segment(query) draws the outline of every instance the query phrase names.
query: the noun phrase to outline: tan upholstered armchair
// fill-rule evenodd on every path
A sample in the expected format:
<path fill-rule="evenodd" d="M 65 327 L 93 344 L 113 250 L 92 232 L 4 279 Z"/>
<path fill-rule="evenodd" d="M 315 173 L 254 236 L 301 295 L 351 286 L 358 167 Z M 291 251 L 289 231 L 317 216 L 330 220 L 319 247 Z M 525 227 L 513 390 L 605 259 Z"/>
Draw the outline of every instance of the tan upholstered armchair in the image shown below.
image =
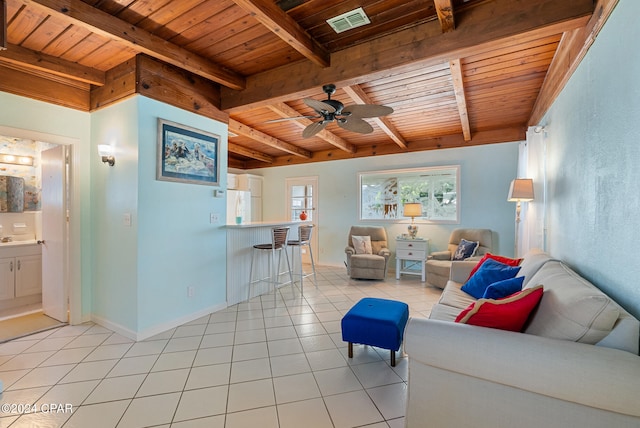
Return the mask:
<path fill-rule="evenodd" d="M 368 279 L 380 279 L 384 280 L 387 274 L 388 262 L 390 255 L 390 251 L 387 247 L 387 236 L 386 231 L 383 227 L 371 226 L 352 226 L 349 233 L 345 250 L 346 258 L 347 272 L 351 278 Z M 371 245 L 371 254 L 358 254 L 353 243 L 352 236 L 370 237 Z"/>
<path fill-rule="evenodd" d="M 492 231 L 489 229 L 454 229 L 449 237 L 448 250 L 431 253 L 426 263 L 426 282 L 430 285 L 440 288 L 444 288 L 449 278 L 451 265 L 454 254 L 462 238 L 472 242 L 478 241 L 479 245 L 476 251 L 475 256 L 466 260 L 478 260 L 485 254 L 492 251 Z"/>

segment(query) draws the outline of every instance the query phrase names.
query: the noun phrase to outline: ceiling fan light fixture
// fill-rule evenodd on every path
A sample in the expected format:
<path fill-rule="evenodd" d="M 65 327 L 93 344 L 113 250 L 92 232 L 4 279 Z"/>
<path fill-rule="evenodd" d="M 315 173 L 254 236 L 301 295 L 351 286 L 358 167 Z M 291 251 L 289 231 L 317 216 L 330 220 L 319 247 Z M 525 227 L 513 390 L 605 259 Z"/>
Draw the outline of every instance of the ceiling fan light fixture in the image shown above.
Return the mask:
<path fill-rule="evenodd" d="M 329 19 L 325 21 L 333 28 L 336 33 L 340 33 L 351 29 L 370 24 L 370 20 L 362 8 L 361 7 Z"/>

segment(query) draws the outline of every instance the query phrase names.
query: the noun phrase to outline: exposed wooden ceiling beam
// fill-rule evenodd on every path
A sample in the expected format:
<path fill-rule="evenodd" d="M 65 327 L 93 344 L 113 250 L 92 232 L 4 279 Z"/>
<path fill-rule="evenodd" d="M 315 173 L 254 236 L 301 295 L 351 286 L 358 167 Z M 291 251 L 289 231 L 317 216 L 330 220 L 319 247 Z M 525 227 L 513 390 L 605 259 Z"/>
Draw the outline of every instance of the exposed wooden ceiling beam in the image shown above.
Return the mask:
<path fill-rule="evenodd" d="M 452 0 L 434 0 L 435 5 L 437 14 L 443 33 L 449 32 L 455 30 L 455 22 L 454 17 Z"/>
<path fill-rule="evenodd" d="M 317 133 L 315 137 L 319 138 L 325 141 L 339 149 L 349 153 L 355 153 L 356 147 L 345 140 L 325 129 Z M 279 102 L 266 106 L 271 110 L 283 118 L 287 118 L 300 116 L 300 113 L 283 102 Z M 313 123 L 310 119 L 303 118 L 292 121 L 293 123 L 303 129 L 310 124 Z"/>
<path fill-rule="evenodd" d="M 464 142 L 461 134 L 455 134 L 434 138 L 430 138 L 419 141 L 411 142 L 408 149 L 409 152 L 451 148 L 507 142 L 520 141 L 526 139 L 526 125 L 475 132 L 471 141 Z M 314 160 L 307 160 L 290 156 L 280 156 L 275 158 L 271 167 L 308 163 L 312 162 L 348 159 L 395 154 L 408 153 L 393 143 L 379 145 L 359 147 L 357 153 L 351 154 L 333 149 L 314 152 Z M 244 164 L 245 169 L 259 168 L 265 166 L 259 162 L 249 161 Z"/>
<path fill-rule="evenodd" d="M 101 71 L 75 63 L 15 45 L 9 44 L 7 50 L 0 53 L 0 63 L 14 64 L 19 65 L 26 69 L 37 70 L 78 81 L 100 86 L 105 85 L 105 72 Z"/>
<path fill-rule="evenodd" d="M 89 5 L 79 0 L 21 0 L 26 4 L 35 7 L 67 22 L 98 34 L 118 41 L 140 53 L 144 53 L 150 56 L 181 68 L 230 88 L 238 90 L 245 87 L 245 78 L 187 50 L 150 33 Z"/>
<path fill-rule="evenodd" d="M 564 87 L 580 63 L 618 2 L 618 0 L 598 0 L 595 11 L 588 23 L 584 26 L 564 33 L 553 60 L 550 66 L 529 120 L 529 125 L 534 126 L 538 124 Z"/>
<path fill-rule="evenodd" d="M 249 149 L 234 143 L 230 142 L 228 144 L 228 152 L 234 153 L 240 155 L 263 162 L 272 164 L 274 162 L 274 158 L 271 156 L 263 153 L 256 150 Z"/>
<path fill-rule="evenodd" d="M 230 118 L 228 126 L 230 131 L 269 146 L 302 158 L 312 158 L 312 153 L 294 145 L 280 140 L 248 126 L 236 120 Z"/>
<path fill-rule="evenodd" d="M 460 59 L 457 59 L 449 61 L 449 65 L 452 77 L 452 81 L 462 128 L 465 141 L 471 141 L 471 132 L 466 99 Z"/>
<path fill-rule="evenodd" d="M 249 13 L 272 32 L 304 56 L 316 64 L 322 67 L 327 67 L 330 63 L 330 54 L 323 46 L 314 39 L 292 18 L 276 5 L 273 0 L 232 0 L 239 6 Z"/>
<path fill-rule="evenodd" d="M 443 35 L 439 22 L 433 21 L 399 31 L 387 37 L 376 39 L 333 53 L 331 66 L 321 69 L 307 62 L 298 62 L 248 77 L 245 89 L 239 92 L 222 87 L 222 109 L 230 113 L 264 107 L 276 102 L 312 95 L 320 83 L 334 83 L 340 87 L 360 83 L 387 76 L 407 65 L 430 66 L 454 59 L 486 52 L 494 49 L 500 43 L 535 39 L 557 34 L 585 25 L 594 10 L 592 0 L 573 0 L 569 2 L 559 2 L 555 0 L 532 0 L 525 2 L 515 2 L 511 0 L 496 0 L 489 2 L 482 2 L 457 14 L 458 29 Z"/>
<path fill-rule="evenodd" d="M 395 143 L 402 148 L 407 148 L 407 144 L 406 142 L 400 133 L 387 117 L 377 117 L 372 119 Z M 361 104 L 374 104 L 370 98 L 359 85 L 345 86 L 343 89 L 354 102 Z"/>

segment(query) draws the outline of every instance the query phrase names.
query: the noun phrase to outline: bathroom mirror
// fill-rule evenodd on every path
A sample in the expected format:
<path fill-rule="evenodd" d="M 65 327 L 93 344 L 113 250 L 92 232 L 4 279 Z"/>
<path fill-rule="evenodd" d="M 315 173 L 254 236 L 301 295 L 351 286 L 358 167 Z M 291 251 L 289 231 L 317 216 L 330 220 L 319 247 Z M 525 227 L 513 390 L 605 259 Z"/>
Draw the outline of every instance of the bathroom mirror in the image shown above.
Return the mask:
<path fill-rule="evenodd" d="M 24 212 L 24 180 L 22 177 L 6 176 L 0 176 L 0 212 Z"/>

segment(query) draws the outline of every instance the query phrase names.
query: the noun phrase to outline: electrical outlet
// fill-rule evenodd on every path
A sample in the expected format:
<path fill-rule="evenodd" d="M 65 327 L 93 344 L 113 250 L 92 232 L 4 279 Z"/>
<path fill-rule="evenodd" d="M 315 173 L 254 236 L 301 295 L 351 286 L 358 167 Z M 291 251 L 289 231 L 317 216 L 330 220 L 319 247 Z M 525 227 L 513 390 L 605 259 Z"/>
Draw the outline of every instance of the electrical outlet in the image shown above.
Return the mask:
<path fill-rule="evenodd" d="M 188 286 L 187 289 L 187 296 L 189 297 L 193 297 L 194 295 L 194 291 L 195 291 L 193 286 Z"/>
<path fill-rule="evenodd" d="M 210 223 L 213 224 L 218 224 L 220 221 L 220 215 L 217 213 L 210 213 Z"/>

